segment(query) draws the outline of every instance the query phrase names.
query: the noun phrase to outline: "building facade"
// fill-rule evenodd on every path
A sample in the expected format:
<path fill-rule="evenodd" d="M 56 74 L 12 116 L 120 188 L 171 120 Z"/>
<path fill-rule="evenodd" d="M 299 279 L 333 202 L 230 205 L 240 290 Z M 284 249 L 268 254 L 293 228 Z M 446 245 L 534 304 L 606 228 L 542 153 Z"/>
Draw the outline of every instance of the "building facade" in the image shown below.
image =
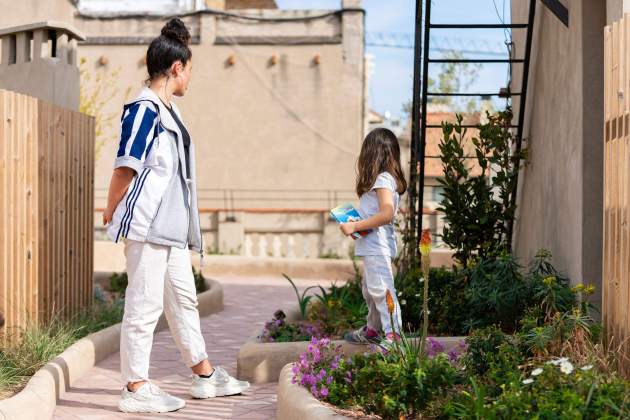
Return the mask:
<path fill-rule="evenodd" d="M 117 146 L 120 113 L 124 102 L 133 98 L 148 77 L 144 58 L 148 44 L 160 31 L 168 16 L 180 15 L 192 33 L 193 69 L 192 81 L 186 97 L 176 100 L 196 146 L 200 205 L 209 248 L 244 253 L 246 235 L 267 235 L 266 230 L 283 233 L 279 254 L 288 255 L 288 238 L 282 231 L 311 235 L 309 256 L 328 252 L 324 233 L 329 223 L 326 210 L 344 201 L 354 201 L 355 163 L 366 126 L 366 103 L 364 45 L 364 17 L 360 0 L 340 0 L 340 10 L 278 10 L 273 0 L 107 0 L 58 0 L 47 2 L 28 0 L 11 6 L 16 12 L 0 16 L 0 28 L 44 19 L 66 21 L 87 37 L 78 47 L 78 56 L 82 63 L 84 97 L 100 91 L 107 99 L 98 110 L 102 120 L 97 135 L 100 142 L 95 171 L 97 222 L 104 206 Z M 218 239 L 219 224 L 229 224 L 224 241 Z M 274 238 L 268 237 L 263 245 L 273 255 Z M 249 247 L 256 250 L 262 247 L 255 241 Z M 238 18 L 237 14 L 247 15 L 248 19 Z"/>
<path fill-rule="evenodd" d="M 514 240 L 516 252 L 526 263 L 541 247 L 551 250 L 556 267 L 568 274 L 573 283 L 594 283 L 601 291 L 602 267 L 603 148 L 603 98 L 604 28 L 608 21 L 620 17 L 626 2 L 609 1 L 572 0 L 561 2 L 569 9 L 569 23 L 567 27 L 546 7 L 538 1 L 533 37 L 527 102 L 525 112 L 524 145 L 529 151 L 529 162 L 519 177 L 518 216 Z M 527 21 L 529 1 L 513 0 L 512 5 L 512 18 L 514 23 Z M 524 51 L 525 31 L 513 30 L 517 53 Z M 521 92 L 522 65 L 514 65 L 514 92 Z M 600 302 L 600 296 L 595 296 L 594 301 Z"/>

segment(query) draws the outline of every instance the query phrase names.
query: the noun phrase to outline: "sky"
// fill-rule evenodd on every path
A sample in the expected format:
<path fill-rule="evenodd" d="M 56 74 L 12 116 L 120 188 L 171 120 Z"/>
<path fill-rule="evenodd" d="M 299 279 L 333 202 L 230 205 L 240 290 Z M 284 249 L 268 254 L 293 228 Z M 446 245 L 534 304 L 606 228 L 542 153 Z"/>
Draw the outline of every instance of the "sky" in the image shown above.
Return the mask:
<path fill-rule="evenodd" d="M 388 112 L 394 117 L 403 117 L 402 106 L 412 98 L 413 70 L 413 49 L 398 49 L 368 46 L 365 52 L 373 57 L 373 69 L 369 89 L 369 97 L 370 107 L 380 113 Z M 499 14 L 506 23 L 510 21 L 509 0 L 432 0 L 432 23 L 500 23 Z M 363 0 L 363 6 L 366 10 L 366 32 L 406 33 L 413 36 L 415 15 L 415 0 Z M 487 42 L 491 48 L 502 49 L 506 38 L 503 30 L 434 30 L 431 43 L 459 38 L 463 41 Z M 496 92 L 501 87 L 506 85 L 508 67 L 504 64 L 485 64 L 480 71 L 478 81 L 466 90 L 481 92 Z M 340 8 L 341 0 L 276 0 L 278 7 L 288 9 L 335 9 Z M 440 64 L 431 64 L 430 74 L 433 78 L 439 73 Z M 439 57 L 442 53 L 431 51 L 431 57 Z M 484 50 L 489 47 L 481 46 Z"/>

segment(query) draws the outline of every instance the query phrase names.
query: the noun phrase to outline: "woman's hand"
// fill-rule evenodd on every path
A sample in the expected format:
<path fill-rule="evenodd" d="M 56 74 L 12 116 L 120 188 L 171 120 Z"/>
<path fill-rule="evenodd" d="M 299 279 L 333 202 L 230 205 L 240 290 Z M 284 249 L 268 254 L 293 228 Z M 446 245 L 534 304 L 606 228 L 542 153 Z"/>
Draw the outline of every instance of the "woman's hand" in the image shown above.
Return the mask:
<path fill-rule="evenodd" d="M 111 222 L 113 217 L 113 213 L 114 213 L 113 209 L 107 208 L 103 211 L 103 225 L 105 226 Z"/>
<path fill-rule="evenodd" d="M 135 172 L 134 170 L 128 167 L 117 167 L 113 172 L 108 193 L 108 198 L 106 207 L 103 213 L 103 224 L 106 225 L 112 220 L 114 211 L 126 192 L 133 179 Z"/>
<path fill-rule="evenodd" d="M 339 226 L 341 231 L 345 236 L 349 236 L 356 232 L 356 222 L 346 222 L 348 223 L 343 223 Z"/>

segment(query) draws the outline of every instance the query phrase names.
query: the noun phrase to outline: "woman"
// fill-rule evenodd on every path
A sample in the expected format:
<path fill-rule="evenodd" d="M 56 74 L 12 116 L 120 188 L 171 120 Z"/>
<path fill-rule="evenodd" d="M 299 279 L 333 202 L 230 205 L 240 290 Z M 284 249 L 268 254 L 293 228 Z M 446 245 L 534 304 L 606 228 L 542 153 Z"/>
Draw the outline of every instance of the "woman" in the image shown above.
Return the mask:
<path fill-rule="evenodd" d="M 118 408 L 124 412 L 166 412 L 181 409 L 185 404 L 184 400 L 165 393 L 148 380 L 150 354 L 154 329 L 163 310 L 178 348 L 193 375 L 190 393 L 193 398 L 207 398 L 241 393 L 249 388 L 249 384 L 229 376 L 225 370 L 209 363 L 200 326 L 195 286 L 191 265 L 189 249 L 204 253 L 196 198 L 194 146 L 172 98 L 185 95 L 191 77 L 192 55 L 189 45 L 191 35 L 180 19 L 172 19 L 163 28 L 160 35 L 151 42 L 147 52 L 148 86 L 141 91 L 138 97 L 123 107 L 120 142 L 108 195 L 108 202 L 102 218 L 109 236 L 114 241 L 124 240 L 128 282 L 121 333 L 121 372 L 126 384 Z"/>

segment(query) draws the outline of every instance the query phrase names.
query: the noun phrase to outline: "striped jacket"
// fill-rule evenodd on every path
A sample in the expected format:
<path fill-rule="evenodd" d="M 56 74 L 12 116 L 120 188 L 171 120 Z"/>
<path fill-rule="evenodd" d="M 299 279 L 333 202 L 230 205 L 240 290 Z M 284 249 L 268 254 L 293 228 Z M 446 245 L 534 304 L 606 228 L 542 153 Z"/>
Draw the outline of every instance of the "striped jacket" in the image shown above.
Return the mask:
<path fill-rule="evenodd" d="M 197 197 L 195 179 L 195 159 L 194 146 L 191 142 L 189 149 L 189 165 L 190 173 L 187 173 L 182 135 L 177 124 L 166 107 L 155 93 L 149 88 L 144 88 L 136 99 L 124 106 L 121 121 L 120 141 L 114 167 L 128 167 L 133 169 L 136 173 L 130 186 L 115 210 L 111 223 L 107 227 L 108 238 L 116 242 L 124 238 L 132 240 L 191 249 L 203 254 L 203 247 L 197 203 Z M 179 117 L 179 110 L 172 104 L 174 110 Z"/>

